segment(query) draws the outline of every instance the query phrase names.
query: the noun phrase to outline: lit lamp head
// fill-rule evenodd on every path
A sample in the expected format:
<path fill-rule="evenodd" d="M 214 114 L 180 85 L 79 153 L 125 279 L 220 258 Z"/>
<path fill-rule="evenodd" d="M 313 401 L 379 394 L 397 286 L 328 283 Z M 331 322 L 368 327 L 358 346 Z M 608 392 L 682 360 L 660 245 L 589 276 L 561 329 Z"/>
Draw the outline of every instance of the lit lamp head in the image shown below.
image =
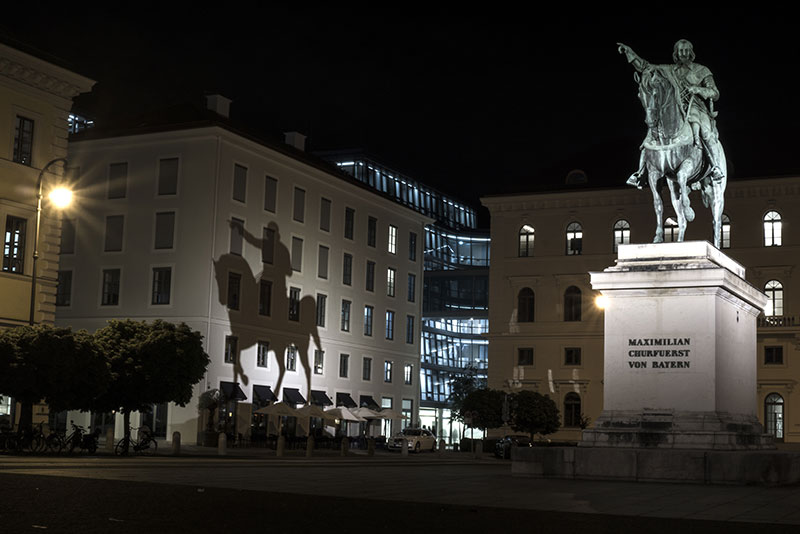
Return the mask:
<path fill-rule="evenodd" d="M 73 195 L 72 191 L 64 187 L 57 187 L 52 190 L 49 195 L 50 200 L 57 208 L 61 209 L 65 208 L 70 205 L 72 201 Z"/>
<path fill-rule="evenodd" d="M 601 294 L 602 295 L 598 295 L 595 299 L 595 306 L 600 309 L 606 309 L 608 306 L 609 302 L 608 297 L 605 296 Z"/>

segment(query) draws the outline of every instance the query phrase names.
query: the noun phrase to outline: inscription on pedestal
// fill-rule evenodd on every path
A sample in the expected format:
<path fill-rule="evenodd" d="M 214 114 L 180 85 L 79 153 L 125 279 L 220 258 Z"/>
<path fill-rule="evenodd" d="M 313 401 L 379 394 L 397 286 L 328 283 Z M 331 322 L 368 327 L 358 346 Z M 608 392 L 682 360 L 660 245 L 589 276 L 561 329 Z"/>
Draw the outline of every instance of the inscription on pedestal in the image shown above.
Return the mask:
<path fill-rule="evenodd" d="M 690 369 L 691 338 L 671 337 L 673 338 L 628 338 L 628 363 L 630 368 L 641 369 Z M 638 347 L 654 347 L 644 349 Z"/>

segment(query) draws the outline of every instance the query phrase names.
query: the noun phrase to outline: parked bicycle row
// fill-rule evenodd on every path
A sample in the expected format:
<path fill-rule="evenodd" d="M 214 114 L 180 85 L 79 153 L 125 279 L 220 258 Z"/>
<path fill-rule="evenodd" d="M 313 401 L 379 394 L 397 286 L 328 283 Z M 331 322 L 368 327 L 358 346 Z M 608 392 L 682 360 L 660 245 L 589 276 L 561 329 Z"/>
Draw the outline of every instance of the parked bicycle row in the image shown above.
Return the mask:
<path fill-rule="evenodd" d="M 31 428 L 22 428 L 16 431 L 6 428 L 0 429 L 0 452 L 13 453 L 49 453 L 56 454 L 64 452 L 68 453 L 83 452 L 94 454 L 98 447 L 99 429 L 93 432 L 89 432 L 84 428 L 71 422 L 72 430 L 69 436 L 61 432 L 52 432 L 46 435 L 43 430 L 43 422 Z"/>

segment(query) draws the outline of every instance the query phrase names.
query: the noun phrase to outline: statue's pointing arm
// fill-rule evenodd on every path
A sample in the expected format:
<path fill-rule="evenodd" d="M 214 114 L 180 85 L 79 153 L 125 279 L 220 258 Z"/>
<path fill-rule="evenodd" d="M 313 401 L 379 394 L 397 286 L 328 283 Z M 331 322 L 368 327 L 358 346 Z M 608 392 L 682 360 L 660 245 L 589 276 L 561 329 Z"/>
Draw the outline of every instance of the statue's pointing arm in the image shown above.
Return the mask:
<path fill-rule="evenodd" d="M 619 53 L 625 55 L 627 60 L 638 72 L 642 72 L 650 64 L 641 58 L 628 46 L 622 43 L 617 43 Z"/>

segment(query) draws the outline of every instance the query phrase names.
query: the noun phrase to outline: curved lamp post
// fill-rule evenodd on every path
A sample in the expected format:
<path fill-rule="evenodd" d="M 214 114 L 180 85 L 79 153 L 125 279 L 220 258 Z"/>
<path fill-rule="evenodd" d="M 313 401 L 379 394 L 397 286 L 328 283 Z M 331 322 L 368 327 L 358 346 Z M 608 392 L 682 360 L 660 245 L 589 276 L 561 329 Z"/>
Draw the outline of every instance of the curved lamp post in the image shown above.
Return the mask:
<path fill-rule="evenodd" d="M 66 168 L 67 158 L 57 158 L 48 162 L 41 170 L 39 174 L 36 188 L 37 194 L 37 199 L 36 216 L 34 230 L 33 255 L 30 304 L 29 317 L 29 325 L 34 326 L 35 302 L 36 289 L 37 281 L 37 263 L 39 254 L 38 248 L 42 203 L 43 179 L 44 175 L 51 166 L 61 161 Z M 56 188 L 50 193 L 49 197 L 54 204 L 60 208 L 66 207 L 71 201 L 72 195 L 71 191 L 65 188 Z"/>

